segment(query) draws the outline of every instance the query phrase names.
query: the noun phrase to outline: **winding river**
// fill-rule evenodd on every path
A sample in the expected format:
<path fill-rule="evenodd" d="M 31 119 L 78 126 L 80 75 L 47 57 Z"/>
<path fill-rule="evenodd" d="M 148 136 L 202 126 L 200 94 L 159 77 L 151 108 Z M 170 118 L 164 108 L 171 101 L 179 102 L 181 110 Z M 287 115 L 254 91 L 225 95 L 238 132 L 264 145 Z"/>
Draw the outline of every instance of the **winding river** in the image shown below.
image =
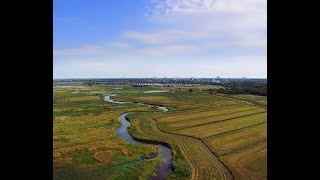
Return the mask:
<path fill-rule="evenodd" d="M 158 152 L 159 164 L 157 167 L 156 172 L 154 176 L 150 177 L 151 180 L 162 180 L 166 178 L 172 171 L 173 164 L 172 159 L 172 152 L 171 148 L 161 144 L 158 144 Z M 127 129 L 131 124 L 127 119 L 126 117 L 130 112 L 120 115 L 118 118 L 122 124 L 122 126 L 117 129 L 116 132 L 118 136 L 119 136 L 126 141 L 132 144 L 139 145 L 144 144 L 148 144 L 150 143 L 141 142 L 136 140 L 128 133 L 128 129 Z M 112 97 L 118 95 L 116 94 L 111 94 L 113 95 L 106 96 L 105 95 L 104 100 L 111 103 L 122 104 L 135 103 L 133 102 L 126 102 L 116 101 L 111 98 Z M 161 106 L 153 105 L 142 103 L 137 103 L 135 104 L 146 105 L 150 107 L 155 107 L 164 111 L 164 112 L 168 111 L 168 108 Z M 152 159 L 158 157 L 155 155 L 153 155 L 149 158 L 141 158 L 141 160 L 145 160 Z"/>

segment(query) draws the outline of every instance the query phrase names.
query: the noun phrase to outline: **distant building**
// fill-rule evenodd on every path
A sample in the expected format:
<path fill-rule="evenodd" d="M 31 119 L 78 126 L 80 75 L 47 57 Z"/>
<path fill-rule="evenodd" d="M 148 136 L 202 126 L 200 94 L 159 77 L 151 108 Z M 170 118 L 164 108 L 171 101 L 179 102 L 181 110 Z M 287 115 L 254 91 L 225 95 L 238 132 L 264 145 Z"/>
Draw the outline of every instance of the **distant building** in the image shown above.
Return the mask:
<path fill-rule="evenodd" d="M 216 79 L 213 79 L 212 83 L 213 82 L 219 83 L 220 81 Z"/>

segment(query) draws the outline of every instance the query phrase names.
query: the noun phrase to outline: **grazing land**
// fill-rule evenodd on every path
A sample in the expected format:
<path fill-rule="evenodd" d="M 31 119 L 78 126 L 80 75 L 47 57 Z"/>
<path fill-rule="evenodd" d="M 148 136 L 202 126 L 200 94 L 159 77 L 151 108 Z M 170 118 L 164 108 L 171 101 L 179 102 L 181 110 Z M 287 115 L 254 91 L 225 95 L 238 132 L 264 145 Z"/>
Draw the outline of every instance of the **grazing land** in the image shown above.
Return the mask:
<path fill-rule="evenodd" d="M 99 179 L 148 179 L 154 172 L 159 163 L 159 158 L 141 160 L 141 157 L 148 157 L 157 153 L 157 145 L 131 145 L 116 135 L 115 130 L 121 125 L 117 117 L 126 112 L 132 112 L 127 116 L 132 124 L 129 128 L 129 132 L 134 138 L 150 142 L 166 144 L 172 148 L 173 154 L 173 173 L 166 179 L 267 179 L 266 158 L 267 147 L 266 143 L 267 137 L 267 100 L 266 96 L 246 95 L 237 95 L 209 93 L 211 89 L 219 89 L 224 88 L 219 86 L 209 87 L 203 86 L 195 88 L 177 87 L 134 87 L 130 85 L 94 85 L 68 84 L 59 82 L 58 86 L 85 86 L 81 88 L 58 88 L 54 89 L 53 105 L 54 109 L 54 148 L 53 152 L 54 174 L 54 179 L 84 179 L 92 177 Z M 111 94 L 118 94 L 112 98 L 119 101 L 153 104 L 167 107 L 170 111 L 164 112 L 158 109 L 133 103 L 127 104 L 115 104 L 104 101 L 103 97 Z M 152 90 L 170 90 L 167 92 L 143 93 Z"/>

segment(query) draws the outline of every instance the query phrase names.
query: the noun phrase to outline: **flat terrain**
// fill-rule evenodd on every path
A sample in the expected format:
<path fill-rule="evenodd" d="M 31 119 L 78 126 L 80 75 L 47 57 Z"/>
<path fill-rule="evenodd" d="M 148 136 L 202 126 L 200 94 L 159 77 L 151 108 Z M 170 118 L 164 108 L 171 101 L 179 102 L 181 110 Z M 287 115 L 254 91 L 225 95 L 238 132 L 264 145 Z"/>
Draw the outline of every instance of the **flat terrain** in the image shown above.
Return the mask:
<path fill-rule="evenodd" d="M 174 154 L 178 164 L 176 171 L 178 171 L 178 175 L 181 177 L 187 172 L 188 175 L 190 173 L 183 160 L 179 160 L 184 158 L 187 162 L 191 168 L 192 172 L 191 179 L 213 179 L 211 178 L 219 179 L 228 179 L 232 178 L 231 174 L 227 170 L 204 144 L 199 140 L 194 138 L 162 132 L 157 126 L 157 122 L 150 118 L 142 118 L 139 115 L 139 120 L 133 120 L 138 130 L 132 130 L 132 134 L 137 137 L 141 139 L 149 139 L 161 142 L 166 142 L 170 144 L 173 148 L 175 153 Z M 183 157 L 180 157 L 182 153 Z"/>
<path fill-rule="evenodd" d="M 143 98 L 131 97 L 127 95 L 116 97 L 120 100 L 144 102 L 160 104 L 171 108 L 170 112 L 144 115 L 140 114 L 140 121 L 145 116 L 150 117 L 157 122 L 157 125 L 161 131 L 180 136 L 191 141 L 197 140 L 200 144 L 204 144 L 215 156 L 218 160 L 225 168 L 229 169 L 235 179 L 267 179 L 266 161 L 267 121 L 266 97 L 247 95 L 231 95 L 211 94 L 199 91 L 193 92 L 189 92 L 186 90 L 179 90 L 175 93 L 166 93 L 149 96 L 143 95 Z M 201 159 L 201 157 L 194 157 L 204 153 L 199 150 L 192 150 L 194 155 L 190 155 L 191 159 Z M 198 172 L 192 165 L 191 160 L 187 160 L 191 167 L 193 172 Z M 207 177 L 205 175 L 201 175 L 199 179 Z M 183 151 L 187 148 L 183 147 L 181 151 Z M 195 165 L 195 167 L 201 167 L 201 165 Z M 204 170 L 203 174 L 209 173 Z"/>
<path fill-rule="evenodd" d="M 266 165 L 267 157 L 267 146 L 266 142 L 263 142 L 238 151 L 239 152 L 232 153 L 222 157 L 222 159 L 234 173 L 235 177 L 238 179 L 267 179 L 267 163 Z"/>
<path fill-rule="evenodd" d="M 130 145 L 116 135 L 115 130 L 120 124 L 116 117 L 125 112 L 134 112 L 127 116 L 133 124 L 128 130 L 134 137 L 154 142 L 159 142 L 167 144 L 173 148 L 173 172 L 167 179 L 267 179 L 266 159 L 267 121 L 266 97 L 249 95 L 233 95 L 211 94 L 206 91 L 206 87 L 194 88 L 193 92 L 188 92 L 189 88 L 163 88 L 120 86 L 112 85 L 98 85 L 75 89 L 54 89 L 54 174 L 56 179 L 93 177 L 103 179 L 146 179 L 153 174 L 158 163 L 158 158 L 150 160 L 141 160 L 141 156 L 149 156 L 157 151 L 156 146 L 150 145 Z M 169 111 L 164 113 L 155 108 L 133 104 L 114 104 L 103 101 L 103 96 L 113 93 L 118 95 L 113 98 L 119 101 L 126 101 L 162 105 L 168 107 Z M 148 90 L 172 90 L 172 92 L 150 93 L 143 93 Z"/>
<path fill-rule="evenodd" d="M 89 88 L 85 89 L 72 90 L 68 89 L 54 89 L 54 107 L 53 134 L 53 155 L 54 179 L 127 179 L 133 177 L 147 178 L 153 174 L 159 159 L 144 161 L 139 160 L 143 156 L 147 157 L 157 152 L 156 146 L 147 146 L 149 145 L 138 146 L 130 145 L 116 135 L 115 130 L 120 124 L 117 119 L 120 114 L 127 110 L 134 111 L 143 111 L 150 110 L 150 108 L 129 105 L 121 106 L 116 106 L 104 101 L 101 94 L 91 92 L 98 89 Z"/>

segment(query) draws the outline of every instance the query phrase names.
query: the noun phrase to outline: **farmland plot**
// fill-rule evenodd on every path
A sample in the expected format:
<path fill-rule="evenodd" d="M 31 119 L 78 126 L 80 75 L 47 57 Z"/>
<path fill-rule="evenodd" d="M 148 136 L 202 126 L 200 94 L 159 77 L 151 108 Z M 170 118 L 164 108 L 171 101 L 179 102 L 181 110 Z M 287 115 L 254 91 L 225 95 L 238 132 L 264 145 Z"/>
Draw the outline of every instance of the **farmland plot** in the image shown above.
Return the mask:
<path fill-rule="evenodd" d="M 267 126 L 266 122 L 261 124 L 256 125 L 243 129 L 237 130 L 222 134 L 205 138 L 203 139 L 210 149 L 211 149 L 219 155 L 227 154 L 236 150 L 240 148 L 246 147 L 261 141 L 265 141 L 267 137 L 267 131 L 266 126 Z"/>
<path fill-rule="evenodd" d="M 237 152 L 229 154 L 223 157 L 221 158 L 232 171 L 234 173 L 235 179 L 257 179 L 262 180 L 267 179 L 267 155 L 266 150 L 267 152 L 267 146 L 266 141 L 265 143 L 261 143 L 256 145 L 249 148 L 243 149 Z"/>
<path fill-rule="evenodd" d="M 206 125 L 187 128 L 175 131 L 176 133 L 184 135 L 191 135 L 198 138 L 202 138 L 223 133 L 237 129 L 243 128 L 254 125 L 264 122 L 268 121 L 267 120 L 266 112 L 262 112 L 262 113 L 250 115 L 250 116 L 243 117 L 227 120 L 229 121 L 223 121 L 215 123 L 208 124 Z"/>
<path fill-rule="evenodd" d="M 183 156 L 190 166 L 192 170 L 191 179 L 230 179 L 233 177 L 230 173 L 212 153 L 204 144 L 202 141 L 194 138 L 171 134 L 163 132 L 157 127 L 157 122 L 150 118 L 144 118 L 140 116 L 133 124 L 138 125 L 136 130 L 131 130 L 134 136 L 138 138 L 150 140 L 155 140 L 161 142 L 165 142 L 169 143 L 173 145 L 173 147 L 177 146 L 181 154 L 177 153 L 174 156 L 174 162 L 182 161 L 178 158 Z M 175 148 L 174 151 L 178 151 Z M 179 169 L 179 166 L 175 167 Z M 171 176 L 172 178 L 175 176 Z"/>
<path fill-rule="evenodd" d="M 169 119 L 164 118 L 160 119 L 156 119 L 160 122 L 161 122 L 160 127 L 169 131 L 173 131 L 186 128 L 199 126 L 222 121 L 243 117 L 249 116 L 254 114 L 258 114 L 266 111 L 265 109 L 256 107 L 254 106 L 246 106 L 244 107 L 236 108 L 220 110 L 202 112 L 189 114 L 188 116 L 184 115 L 178 116 L 178 118 L 176 115 L 174 120 L 171 115 Z"/>

